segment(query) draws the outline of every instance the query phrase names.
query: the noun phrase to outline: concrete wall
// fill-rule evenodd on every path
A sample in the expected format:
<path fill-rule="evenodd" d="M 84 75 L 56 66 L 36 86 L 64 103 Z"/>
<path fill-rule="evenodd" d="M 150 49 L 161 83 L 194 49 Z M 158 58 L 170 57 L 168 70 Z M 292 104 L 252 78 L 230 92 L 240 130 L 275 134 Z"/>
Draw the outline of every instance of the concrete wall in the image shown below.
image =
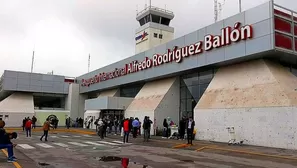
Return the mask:
<path fill-rule="evenodd" d="M 82 117 L 83 116 L 79 115 L 79 85 L 74 83 L 73 83 L 69 85 L 69 93 L 67 97 L 66 96 L 66 100 L 65 109 L 70 111 L 70 116 L 73 120 L 74 119 L 78 117 Z"/>
<path fill-rule="evenodd" d="M 226 127 L 235 127 L 235 131 L 237 135 L 238 140 L 246 139 L 248 144 L 254 145 L 274 147 L 296 149 L 297 145 L 294 137 L 297 129 L 296 123 L 297 97 L 297 78 L 283 67 L 281 65 L 268 61 L 260 60 L 247 62 L 226 67 L 220 68 L 214 77 L 209 86 L 200 100 L 194 110 L 194 117 L 198 131 L 196 138 L 203 140 L 210 140 L 222 142 L 227 142 L 230 138 Z"/>
<path fill-rule="evenodd" d="M 164 118 L 170 117 L 173 122 L 178 124 L 179 119 L 180 105 L 180 82 L 179 78 L 176 78 L 174 82 L 171 86 L 167 92 L 164 96 L 162 100 L 159 104 L 155 110 L 155 121 L 157 124 L 158 128 L 163 128 L 163 122 Z"/>
<path fill-rule="evenodd" d="M 159 77 L 173 74 L 174 73 L 183 73 L 184 71 L 215 64 L 225 62 L 225 63 L 229 62 L 246 60 L 257 53 L 274 50 L 273 19 L 272 11 L 273 11 L 271 1 L 264 4 L 217 22 L 213 24 L 195 31 L 164 44 L 163 44 L 151 49 L 133 56 L 83 75 L 77 78 L 80 83 L 82 79 L 89 79 L 100 73 L 107 72 L 111 72 L 115 70 L 115 68 L 124 68 L 125 65 L 133 61 L 143 61 L 147 57 L 152 58 L 154 54 L 163 54 L 167 52 L 167 49 L 171 49 L 175 46 L 182 47 L 193 44 L 199 41 L 204 41 L 204 37 L 209 34 L 216 35 L 221 34 L 221 29 L 228 26 L 233 27 L 236 22 L 240 22 L 244 25 L 250 24 L 254 29 L 253 38 L 246 41 L 242 41 L 226 46 L 220 48 L 216 48 L 206 52 L 188 57 L 183 58 L 183 62 L 179 63 L 173 62 L 154 67 L 141 71 L 94 84 L 87 87 L 80 86 L 80 92 L 83 93 L 98 90 L 102 90 L 122 85 L 141 81 L 154 80 Z M 266 55 L 257 55 L 261 57 Z"/>
<path fill-rule="evenodd" d="M 111 97 L 115 97 L 113 96 L 119 97 L 119 93 L 120 95 L 119 90 L 120 89 L 111 89 L 109 90 L 105 90 L 101 92 L 100 93 L 98 97 L 102 97 L 106 96 Z"/>
<path fill-rule="evenodd" d="M 32 118 L 34 114 L 34 108 L 33 97 L 32 93 L 20 93 L 16 92 L 0 102 L 0 115 L 2 115 L 6 123 L 6 126 L 16 127 L 20 127 L 22 123 L 23 118 L 28 117 Z M 8 118 L 5 119 L 5 115 L 6 117 L 8 114 Z"/>
<path fill-rule="evenodd" d="M 19 91 L 32 92 L 53 93 L 64 94 L 68 94 L 68 90 L 69 84 L 64 81 L 66 77 L 62 76 L 55 75 L 41 74 L 33 73 L 21 72 L 4 70 L 3 81 L 3 90 L 8 91 Z"/>
<path fill-rule="evenodd" d="M 164 116 L 169 116 L 172 114 L 177 114 L 179 110 L 179 107 L 175 108 L 168 105 L 172 105 L 172 101 L 177 103 L 177 98 L 179 102 L 179 97 L 169 97 L 172 95 L 178 95 L 179 87 L 177 92 L 176 90 L 177 88 L 176 84 L 177 78 L 168 78 L 152 82 L 149 82 L 145 84 L 128 107 L 125 112 L 125 117 L 138 117 L 142 122 L 145 116 L 149 116 L 154 123 L 154 127 L 162 128 Z M 158 118 L 162 116 L 163 118 Z"/>

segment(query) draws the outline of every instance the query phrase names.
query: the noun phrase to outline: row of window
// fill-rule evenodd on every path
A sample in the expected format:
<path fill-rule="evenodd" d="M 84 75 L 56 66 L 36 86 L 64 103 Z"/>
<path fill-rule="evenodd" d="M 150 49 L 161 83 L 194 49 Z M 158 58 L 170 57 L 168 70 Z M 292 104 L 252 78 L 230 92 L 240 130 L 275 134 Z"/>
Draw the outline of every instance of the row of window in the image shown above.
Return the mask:
<path fill-rule="evenodd" d="M 158 33 L 154 33 L 154 37 L 157 38 L 158 38 Z M 159 39 L 162 39 L 163 37 L 163 35 L 161 34 L 159 34 Z"/>

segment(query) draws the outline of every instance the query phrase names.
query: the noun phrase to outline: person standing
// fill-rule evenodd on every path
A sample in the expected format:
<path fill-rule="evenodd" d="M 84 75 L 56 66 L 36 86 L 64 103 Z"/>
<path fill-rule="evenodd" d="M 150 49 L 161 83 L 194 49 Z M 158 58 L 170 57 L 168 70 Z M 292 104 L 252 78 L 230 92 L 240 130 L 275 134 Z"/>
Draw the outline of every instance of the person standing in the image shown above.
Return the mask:
<path fill-rule="evenodd" d="M 139 127 L 139 122 L 137 117 L 133 120 L 132 124 L 133 130 L 133 138 L 136 138 L 137 136 L 137 131 Z"/>
<path fill-rule="evenodd" d="M 32 118 L 32 129 L 35 129 L 36 127 L 37 118 L 34 116 Z"/>
<path fill-rule="evenodd" d="M 116 116 L 114 120 L 114 125 L 115 135 L 117 135 L 118 128 L 119 124 L 119 122 Z"/>
<path fill-rule="evenodd" d="M 180 137 L 179 138 L 183 140 L 184 140 L 185 130 L 186 124 L 185 119 L 183 116 L 179 123 L 179 131 Z"/>
<path fill-rule="evenodd" d="M 149 140 L 150 138 L 151 126 L 153 123 L 150 119 L 149 115 L 148 117 L 147 115 L 147 119 L 149 122 L 149 129 L 148 134 L 149 132 L 148 137 Z"/>
<path fill-rule="evenodd" d="M 161 138 L 168 138 L 168 126 L 169 128 L 168 123 L 166 117 L 163 121 L 163 137 Z"/>
<path fill-rule="evenodd" d="M 24 132 L 25 131 L 25 127 L 27 120 L 27 118 L 25 117 L 22 122 L 22 127 Z"/>
<path fill-rule="evenodd" d="M 104 123 L 101 118 L 98 120 L 98 135 L 100 136 L 101 140 L 104 139 Z"/>
<path fill-rule="evenodd" d="M 123 123 L 124 136 L 123 141 L 124 143 L 128 143 L 129 134 L 130 130 L 130 123 L 128 118 L 126 118 Z"/>
<path fill-rule="evenodd" d="M 150 121 L 146 115 L 143 122 L 144 136 L 144 143 L 145 141 L 148 142 L 149 137 L 150 125 Z"/>
<path fill-rule="evenodd" d="M 32 123 L 31 119 L 29 118 L 26 123 L 25 125 L 26 133 L 27 138 L 28 136 L 31 137 L 31 133 Z"/>
<path fill-rule="evenodd" d="M 193 145 L 192 142 L 193 138 L 193 134 L 195 123 L 195 121 L 191 118 L 193 117 L 189 117 L 189 119 L 187 123 L 187 136 L 188 144 Z"/>
<path fill-rule="evenodd" d="M 48 133 L 48 132 L 50 128 L 50 126 L 49 119 L 47 118 L 43 125 L 43 129 L 44 133 L 41 137 L 40 140 L 41 142 L 44 136 L 45 137 L 45 141 L 47 141 Z"/>
<path fill-rule="evenodd" d="M 71 122 L 71 118 L 69 116 L 66 120 L 66 126 L 68 130 L 70 127 Z"/>

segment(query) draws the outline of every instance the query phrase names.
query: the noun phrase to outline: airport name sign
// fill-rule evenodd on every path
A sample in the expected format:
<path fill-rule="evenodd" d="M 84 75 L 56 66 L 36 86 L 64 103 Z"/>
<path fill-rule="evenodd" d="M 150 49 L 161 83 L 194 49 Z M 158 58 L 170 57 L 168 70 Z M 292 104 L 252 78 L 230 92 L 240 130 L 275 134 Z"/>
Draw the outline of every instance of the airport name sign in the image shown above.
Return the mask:
<path fill-rule="evenodd" d="M 153 54 L 152 58 L 146 57 L 141 61 L 136 60 L 126 64 L 121 68 L 117 68 L 110 72 L 103 72 L 96 75 L 90 78 L 86 79 L 82 79 L 81 86 L 88 86 L 104 81 L 122 76 L 133 73 L 145 70 L 150 68 L 159 66 L 168 63 L 174 62 L 181 63 L 183 59 L 191 56 L 195 56 L 205 52 L 211 51 L 212 49 L 219 48 L 230 45 L 237 42 L 248 39 L 253 38 L 253 27 L 250 25 L 241 26 L 241 22 L 236 22 L 233 27 L 229 26 L 221 29 L 221 35 L 207 35 L 204 37 L 204 41 L 199 41 L 193 44 L 179 48 L 180 47 L 176 46 L 172 49 L 168 49 L 166 53 L 162 54 Z"/>

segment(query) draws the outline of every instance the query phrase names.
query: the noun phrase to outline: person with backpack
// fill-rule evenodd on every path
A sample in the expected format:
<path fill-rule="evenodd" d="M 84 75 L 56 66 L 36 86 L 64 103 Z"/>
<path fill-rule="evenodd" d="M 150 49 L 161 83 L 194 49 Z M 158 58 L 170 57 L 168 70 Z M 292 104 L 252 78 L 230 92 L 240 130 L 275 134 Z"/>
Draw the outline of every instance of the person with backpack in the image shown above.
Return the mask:
<path fill-rule="evenodd" d="M 13 144 L 11 141 L 11 139 L 15 139 L 17 138 L 17 134 L 16 132 L 8 133 L 2 128 L 0 128 L 0 149 L 7 149 L 8 155 L 7 163 L 8 162 L 14 162 L 18 159 L 14 156 L 13 149 L 15 146 L 16 148 L 16 144 Z"/>

